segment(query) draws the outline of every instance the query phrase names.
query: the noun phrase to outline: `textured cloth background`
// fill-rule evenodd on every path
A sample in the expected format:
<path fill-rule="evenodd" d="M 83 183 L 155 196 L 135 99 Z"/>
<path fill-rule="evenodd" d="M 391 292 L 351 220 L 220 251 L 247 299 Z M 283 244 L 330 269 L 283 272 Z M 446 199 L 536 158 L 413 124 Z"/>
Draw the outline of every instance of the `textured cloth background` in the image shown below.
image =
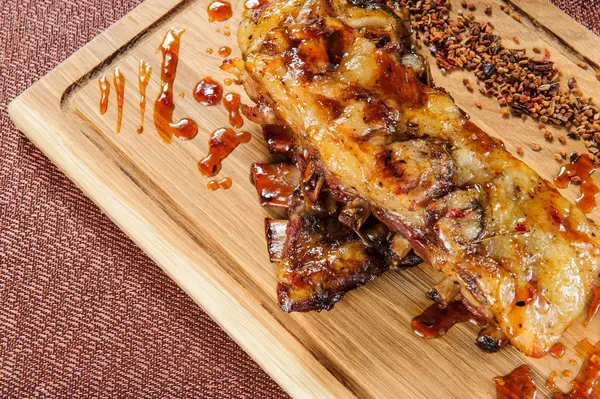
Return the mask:
<path fill-rule="evenodd" d="M 8 102 L 91 39 L 138 4 L 141 0 L 0 0 L 0 332 L 0 397 L 145 397 L 178 398 L 190 397 L 249 398 L 285 397 L 284 393 L 241 349 L 24 137 L 16 131 L 6 112 Z M 600 33 L 600 0 L 553 0 L 558 5 L 596 33 Z"/>

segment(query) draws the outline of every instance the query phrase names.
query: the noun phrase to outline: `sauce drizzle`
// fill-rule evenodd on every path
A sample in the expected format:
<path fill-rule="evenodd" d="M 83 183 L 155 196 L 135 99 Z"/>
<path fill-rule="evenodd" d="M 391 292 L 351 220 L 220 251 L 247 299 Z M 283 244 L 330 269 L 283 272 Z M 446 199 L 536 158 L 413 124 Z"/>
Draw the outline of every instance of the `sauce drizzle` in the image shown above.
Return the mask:
<path fill-rule="evenodd" d="M 526 365 L 522 365 L 514 370 L 508 375 L 504 376 L 495 377 L 494 381 L 496 385 L 497 399 L 535 399 L 537 394 L 536 387 L 532 377 L 530 368 Z"/>
<path fill-rule="evenodd" d="M 199 82 L 196 86 L 193 93 L 195 100 L 202 104 L 209 106 L 213 106 L 217 104 L 221 101 L 223 93 L 223 89 L 220 84 L 211 78 L 210 77 L 206 77 Z"/>
<path fill-rule="evenodd" d="M 254 163 L 251 169 L 251 180 L 257 191 L 261 205 L 264 207 L 277 207 L 288 208 L 291 204 L 292 195 L 298 186 L 300 176 L 300 172 L 293 163 Z"/>
<path fill-rule="evenodd" d="M 228 190 L 232 185 L 232 179 L 228 177 L 225 178 L 218 181 L 216 180 L 212 180 L 208 182 L 207 187 L 210 191 L 215 191 L 219 189 Z"/>
<path fill-rule="evenodd" d="M 137 133 L 140 134 L 144 131 L 144 125 L 146 106 L 146 89 L 149 83 L 152 71 L 152 67 L 143 60 L 140 60 L 139 65 L 138 81 L 139 85 L 140 101 L 140 124 L 137 130 Z"/>
<path fill-rule="evenodd" d="M 220 128 L 213 132 L 209 141 L 209 154 L 198 163 L 198 167 L 203 176 L 212 177 L 218 174 L 222 166 L 222 162 L 236 147 L 242 143 L 246 143 L 250 141 L 251 137 L 250 133 L 243 131 L 236 134 L 234 130 L 229 128 Z"/>
<path fill-rule="evenodd" d="M 588 313 L 585 322 L 584 321 L 584 325 L 586 328 L 596 315 L 598 311 L 600 308 L 600 286 L 596 286 L 592 288 L 593 297 L 588 309 Z"/>
<path fill-rule="evenodd" d="M 576 179 L 580 185 L 581 195 L 576 201 L 577 206 L 585 213 L 591 213 L 596 207 L 596 198 L 600 192 L 600 188 L 594 183 L 592 176 L 595 170 L 594 160 L 587 154 L 583 154 L 569 164 L 562 167 L 560 172 L 555 181 L 556 186 L 563 189 L 568 187 Z"/>
<path fill-rule="evenodd" d="M 103 115 L 107 112 L 109 99 L 110 89 L 110 84 L 107 79 L 106 75 L 102 75 L 99 80 L 99 87 L 101 96 L 100 97 L 100 114 Z"/>
<path fill-rule="evenodd" d="M 188 118 L 181 119 L 180 121 L 173 123 L 173 115 L 175 107 L 173 95 L 173 87 L 176 76 L 179 54 L 181 35 L 186 31 L 183 29 L 170 28 L 165 37 L 160 47 L 163 57 L 161 72 L 161 91 L 155 103 L 154 112 L 154 121 L 157 131 L 164 142 L 170 143 L 173 135 L 180 139 L 188 140 L 194 138 L 198 132 L 198 127 L 195 121 Z"/>
<path fill-rule="evenodd" d="M 412 319 L 411 324 L 413 331 L 417 336 L 428 339 L 442 337 L 452 327 L 456 324 L 465 322 L 471 320 L 473 316 L 461 301 L 453 301 L 444 309 L 440 308 L 436 303 L 429 307 L 420 315 Z"/>
<path fill-rule="evenodd" d="M 215 0 L 210 3 L 207 8 L 208 18 L 209 16 L 209 22 L 220 21 L 225 21 L 229 19 L 233 15 L 232 8 L 231 4 L 226 1 Z"/>
<path fill-rule="evenodd" d="M 113 83 L 114 83 L 117 96 L 117 101 L 118 111 L 116 131 L 117 135 L 121 131 L 121 127 L 123 114 L 124 96 L 125 82 L 125 78 L 118 67 L 113 71 Z"/>
<path fill-rule="evenodd" d="M 229 113 L 229 121 L 232 126 L 236 128 L 241 128 L 244 123 L 243 118 L 240 111 L 241 99 L 240 95 L 236 93 L 227 93 L 223 98 L 223 104 L 226 109 Z"/>

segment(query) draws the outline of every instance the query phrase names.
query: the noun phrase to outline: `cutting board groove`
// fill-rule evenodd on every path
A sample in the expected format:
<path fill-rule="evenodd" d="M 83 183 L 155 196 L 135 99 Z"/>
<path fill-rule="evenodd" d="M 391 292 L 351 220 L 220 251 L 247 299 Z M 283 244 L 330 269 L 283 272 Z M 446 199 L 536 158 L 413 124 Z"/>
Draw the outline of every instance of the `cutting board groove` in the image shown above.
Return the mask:
<path fill-rule="evenodd" d="M 245 128 L 254 134 L 251 142 L 241 146 L 224 162 L 222 176 L 231 176 L 235 183 L 230 191 L 209 192 L 205 187 L 207 180 L 196 171 L 196 161 L 206 154 L 209 132 L 224 125 L 227 119 L 224 108 L 198 106 L 191 94 L 195 83 L 209 75 L 221 81 L 228 76 L 218 68 L 222 58 L 205 54 L 205 48 L 227 45 L 235 49 L 235 32 L 242 5 L 234 1 L 235 18 L 223 23 L 208 24 L 206 13 L 207 0 L 147 0 L 141 5 L 30 88 L 10 105 L 10 113 L 17 126 L 239 343 L 293 397 L 470 398 L 494 398 L 492 378 L 525 363 L 531 366 L 543 396 L 549 394 L 544 383 L 551 370 L 578 369 L 567 364 L 574 356 L 574 344 L 584 336 L 599 340 L 598 321 L 585 331 L 580 320 L 564 336 L 568 354 L 562 359 L 527 359 L 510 347 L 494 355 L 486 355 L 473 346 L 476 328 L 470 325 L 457 326 L 441 339 L 424 341 L 414 336 L 409 327 L 410 319 L 429 304 L 424 294 L 440 275 L 426 267 L 397 273 L 389 273 L 368 286 L 350 293 L 333 311 L 320 314 L 285 314 L 277 307 L 275 291 L 275 266 L 269 263 L 263 235 L 263 217 L 281 215 L 278 211 L 261 209 L 247 177 L 251 163 L 270 159 L 258 128 L 247 121 Z M 600 85 L 592 70 L 600 66 L 599 39 L 544 0 L 511 0 L 511 4 L 524 17 L 521 25 L 499 10 L 500 0 L 478 0 L 477 18 L 483 18 L 483 3 L 495 6 L 492 21 L 507 42 L 515 34 L 521 38 L 521 47 L 546 46 L 566 76 L 575 76 L 584 93 L 600 93 Z M 461 79 L 471 75 L 461 71 L 444 76 L 434 67 L 435 83 L 449 90 L 459 104 L 485 131 L 504 140 L 510 152 L 538 141 L 545 147 L 541 153 L 526 152 L 524 160 L 546 179 L 551 179 L 560 166 L 552 157 L 557 150 L 583 150 L 582 142 L 571 142 L 568 147 L 544 142 L 535 122 L 501 118 L 496 101 L 464 90 Z M 152 125 L 152 106 L 158 92 L 161 55 L 156 51 L 168 27 L 185 27 L 174 93 L 185 92 L 184 99 L 176 95 L 176 116 L 189 116 L 198 122 L 201 130 L 196 140 L 163 144 Z M 127 78 L 122 134 L 115 134 L 116 102 L 113 86 L 107 115 L 99 116 L 97 78 L 118 66 Z M 149 90 L 145 133 L 136 135 L 138 120 L 137 64 L 142 58 L 154 66 Z M 584 71 L 575 64 L 584 59 L 591 67 Z M 232 37 L 223 36 L 224 25 L 231 25 Z M 576 197 L 576 189 L 563 192 L 571 201 Z M 483 104 L 483 111 L 474 107 L 477 100 Z M 599 211 L 589 216 L 599 222 Z M 233 86 L 231 90 L 242 94 L 241 87 Z M 567 388 L 566 381 L 559 381 L 560 388 Z"/>

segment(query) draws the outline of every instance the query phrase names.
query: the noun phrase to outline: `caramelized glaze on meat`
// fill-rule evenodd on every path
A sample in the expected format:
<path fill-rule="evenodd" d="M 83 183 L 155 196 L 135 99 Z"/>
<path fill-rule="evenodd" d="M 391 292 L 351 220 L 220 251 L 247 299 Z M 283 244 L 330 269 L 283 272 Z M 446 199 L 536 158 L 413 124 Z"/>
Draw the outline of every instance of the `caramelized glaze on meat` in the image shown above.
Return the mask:
<path fill-rule="evenodd" d="M 291 128 L 302 155 L 325 178 L 332 194 L 347 201 L 358 198 L 368 203 L 375 215 L 391 229 L 407 238 L 420 256 L 460 285 L 463 300 L 472 312 L 496 322 L 514 345 L 530 356 L 543 356 L 583 310 L 587 294 L 598 271 L 600 244 L 598 228 L 531 169 L 508 153 L 501 142 L 490 137 L 463 116 L 448 94 L 420 83 L 418 69 L 404 62 L 409 31 L 404 12 L 386 0 L 271 0 L 252 10 L 247 10 L 238 37 L 244 60 L 243 80 L 250 96 L 260 104 L 270 106 Z"/>

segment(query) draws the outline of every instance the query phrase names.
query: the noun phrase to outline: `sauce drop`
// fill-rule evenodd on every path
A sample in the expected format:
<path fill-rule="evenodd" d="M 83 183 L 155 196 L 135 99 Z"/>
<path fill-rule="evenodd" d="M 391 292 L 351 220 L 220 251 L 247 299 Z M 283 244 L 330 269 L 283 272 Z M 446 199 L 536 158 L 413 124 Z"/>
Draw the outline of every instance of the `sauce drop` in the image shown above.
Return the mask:
<path fill-rule="evenodd" d="M 198 132 L 198 127 L 195 121 L 188 118 L 181 119 L 180 121 L 173 123 L 173 115 L 175 107 L 173 95 L 173 87 L 176 76 L 179 54 L 181 35 L 186 31 L 183 29 L 170 28 L 165 36 L 163 42 L 160 47 L 163 57 L 161 72 L 161 91 L 155 103 L 154 112 L 154 123 L 159 134 L 163 141 L 169 143 L 174 134 L 177 138 L 188 140 L 194 138 Z"/>
<path fill-rule="evenodd" d="M 557 373 L 556 371 L 552 371 L 549 376 L 547 382 L 546 380 L 546 385 L 548 388 L 552 388 L 555 386 L 556 376 L 557 378 Z"/>
<path fill-rule="evenodd" d="M 583 154 L 569 164 L 562 167 L 560 172 L 555 181 L 555 185 L 560 188 L 567 188 L 571 183 L 575 179 L 579 180 L 580 185 L 581 195 L 576 202 L 577 206 L 585 213 L 591 213 L 596 207 L 596 198 L 600 192 L 600 188 L 595 184 L 591 175 L 595 170 L 594 160 L 587 154 Z"/>
<path fill-rule="evenodd" d="M 146 90 L 149 83 L 152 71 L 152 67 L 143 60 L 140 60 L 139 64 L 138 77 L 139 88 L 140 98 L 140 124 L 137 130 L 137 133 L 140 134 L 144 131 L 144 125 L 146 106 Z"/>
<path fill-rule="evenodd" d="M 535 399 L 537 393 L 535 384 L 532 377 L 530 368 L 526 365 L 522 365 L 507 375 L 494 378 L 494 381 L 496 385 L 497 399 Z"/>
<path fill-rule="evenodd" d="M 226 86 L 230 86 L 234 83 L 233 79 L 229 78 L 226 78 L 224 81 L 224 85 Z"/>
<path fill-rule="evenodd" d="M 220 21 L 225 21 L 232 17 L 233 12 L 232 11 L 232 7 L 230 3 L 226 1 L 215 0 L 211 2 L 208 6 L 207 11 L 209 19 L 209 22 Z"/>
<path fill-rule="evenodd" d="M 206 77 L 199 82 L 196 86 L 194 90 L 194 98 L 201 104 L 209 106 L 213 106 L 217 104 L 221 101 L 223 93 L 223 89 L 220 84 L 215 81 L 210 77 Z"/>
<path fill-rule="evenodd" d="M 556 358 L 559 359 L 563 356 L 565 352 L 565 348 L 563 344 L 559 343 L 556 343 L 551 347 L 550 352 L 551 355 Z"/>
<path fill-rule="evenodd" d="M 570 370 L 564 370 L 562 373 L 562 377 L 565 378 L 566 378 L 570 377 L 572 373 L 571 372 Z"/>
<path fill-rule="evenodd" d="M 600 379 L 600 342 L 593 347 L 587 339 L 577 344 L 577 349 L 578 354 L 587 357 L 580 371 L 577 376 L 572 382 L 572 390 L 565 394 L 559 393 L 555 394 L 555 399 L 585 399 L 598 397 L 600 392 L 595 390 Z"/>
<path fill-rule="evenodd" d="M 586 328 L 596 315 L 598 311 L 600 308 L 600 286 L 596 286 L 592 288 L 593 297 L 588 309 L 588 313 L 585 321 L 584 324 Z"/>
<path fill-rule="evenodd" d="M 212 180 L 208 182 L 207 187 L 209 190 L 214 191 L 221 189 L 227 190 L 227 189 L 231 188 L 232 184 L 232 179 L 228 177 L 225 178 L 218 181 L 216 180 Z"/>
<path fill-rule="evenodd" d="M 420 337 L 428 339 L 442 337 L 452 327 L 456 324 L 466 322 L 473 318 L 473 316 L 461 301 L 453 301 L 444 309 L 440 308 L 436 303 L 429 307 L 420 315 L 412 319 L 411 326 L 415 334 Z"/>
<path fill-rule="evenodd" d="M 223 57 L 227 57 L 231 55 L 232 51 L 232 50 L 230 47 L 224 46 L 218 50 L 218 54 Z"/>
<path fill-rule="evenodd" d="M 113 83 L 114 83 L 117 96 L 117 101 L 118 111 L 116 131 L 117 135 L 121 131 L 121 127 L 123 114 L 124 96 L 125 84 L 125 78 L 118 67 L 113 71 Z"/>
<path fill-rule="evenodd" d="M 110 89 L 110 84 L 107 79 L 106 75 L 102 75 L 99 80 L 100 98 L 100 114 L 103 115 L 107 112 L 109 99 Z"/>
<path fill-rule="evenodd" d="M 243 118 L 240 112 L 241 98 L 239 94 L 235 93 L 227 93 L 223 98 L 223 104 L 226 109 L 229 113 L 229 121 L 232 126 L 236 128 L 242 127 L 244 123 Z"/>
<path fill-rule="evenodd" d="M 213 54 L 214 51 L 213 48 L 207 48 L 206 50 L 206 54 L 210 54 L 209 55 Z"/>
<path fill-rule="evenodd" d="M 222 162 L 236 147 L 242 143 L 247 143 L 251 138 L 250 133 L 244 131 L 236 134 L 233 129 L 227 128 L 220 128 L 213 132 L 209 141 L 209 154 L 202 160 L 198 164 L 198 168 L 203 175 L 210 177 L 215 176 L 221 170 Z"/>

